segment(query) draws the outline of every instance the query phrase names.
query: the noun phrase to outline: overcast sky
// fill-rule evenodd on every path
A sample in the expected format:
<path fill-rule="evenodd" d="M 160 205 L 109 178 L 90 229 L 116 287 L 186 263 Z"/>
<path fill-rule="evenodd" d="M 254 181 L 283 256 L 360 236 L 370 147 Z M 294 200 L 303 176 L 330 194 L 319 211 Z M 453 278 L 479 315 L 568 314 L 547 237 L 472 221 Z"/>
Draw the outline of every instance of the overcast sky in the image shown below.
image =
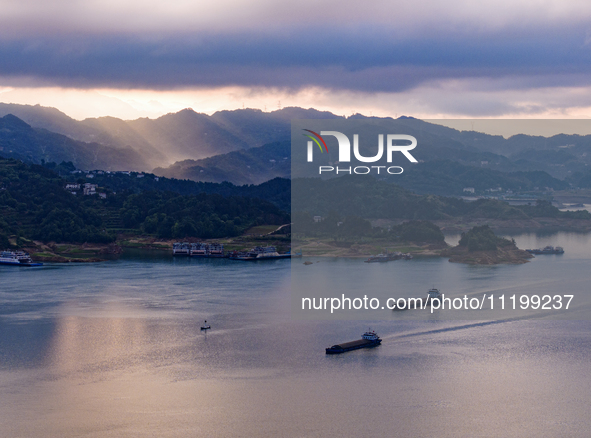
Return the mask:
<path fill-rule="evenodd" d="M 410 2 L 379 1 L 302 1 L 295 3 L 263 0 L 231 1 L 76 0 L 0 0 L 0 101 L 54 106 L 77 118 L 110 114 L 122 118 L 154 116 L 188 107 L 201 112 L 247 107 L 271 110 L 286 106 L 314 107 L 348 115 L 354 112 L 384 116 L 411 115 L 424 118 L 484 117 L 583 118 L 591 117 L 591 2 L 546 0 L 444 1 L 421 0 Z"/>

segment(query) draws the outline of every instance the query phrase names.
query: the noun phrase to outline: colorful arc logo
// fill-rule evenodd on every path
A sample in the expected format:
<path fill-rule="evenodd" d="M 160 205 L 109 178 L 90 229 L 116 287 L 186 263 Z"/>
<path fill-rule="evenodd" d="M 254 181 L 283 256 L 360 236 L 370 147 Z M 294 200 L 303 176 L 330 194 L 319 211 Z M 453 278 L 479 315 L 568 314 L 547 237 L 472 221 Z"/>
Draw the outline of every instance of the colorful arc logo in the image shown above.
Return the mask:
<path fill-rule="evenodd" d="M 309 132 L 313 134 L 318 138 L 312 136 L 307 134 L 302 134 L 305 136 L 313 140 L 319 147 L 322 154 L 325 150 L 328 154 L 327 146 L 325 142 L 321 136 L 317 133 L 313 131 L 306 129 L 303 130 Z M 318 140 L 317 141 L 317 138 L 320 140 L 324 146 L 324 151 L 322 147 L 322 146 Z"/>

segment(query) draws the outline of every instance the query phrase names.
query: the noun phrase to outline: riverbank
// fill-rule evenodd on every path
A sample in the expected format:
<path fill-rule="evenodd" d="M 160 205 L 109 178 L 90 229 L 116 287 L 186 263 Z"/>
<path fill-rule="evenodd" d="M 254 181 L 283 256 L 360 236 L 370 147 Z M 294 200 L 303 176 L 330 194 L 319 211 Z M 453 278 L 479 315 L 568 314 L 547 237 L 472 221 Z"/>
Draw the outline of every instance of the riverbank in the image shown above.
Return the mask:
<path fill-rule="evenodd" d="M 98 262 L 116 258 L 127 248 L 149 251 L 171 252 L 173 243 L 180 240 L 190 242 L 218 242 L 223 244 L 225 251 L 241 251 L 248 250 L 256 246 L 275 246 L 281 253 L 290 249 L 295 253 L 301 251 L 304 256 L 329 257 L 367 258 L 373 255 L 389 252 L 409 253 L 414 256 L 425 257 L 449 256 L 454 261 L 466 258 L 460 254 L 452 256 L 441 252 L 449 249 L 446 244 L 410 243 L 391 242 L 385 239 L 361 238 L 350 241 L 336 240 L 329 238 L 305 238 L 292 242 L 289 234 L 273 234 L 273 226 L 253 228 L 242 236 L 205 240 L 196 238 L 184 239 L 160 239 L 153 236 L 121 233 L 115 242 L 110 244 L 74 244 L 46 243 L 21 239 L 20 248 L 30 253 L 34 260 L 42 262 L 70 263 L 91 262 Z M 465 233 L 475 226 L 488 225 L 495 231 L 510 230 L 537 231 L 548 230 L 563 230 L 581 232 L 591 232 L 591 221 L 571 219 L 539 218 L 535 220 L 452 219 L 433 221 L 446 233 Z M 483 254 L 477 257 L 471 256 L 466 259 L 475 259 L 477 264 L 491 264 L 495 259 L 499 263 L 525 263 L 526 259 L 508 254 L 493 258 L 490 254 Z M 374 226 L 386 226 L 399 224 L 404 221 L 380 221 L 371 221 Z M 16 240 L 13 236 L 9 242 L 16 246 Z"/>
<path fill-rule="evenodd" d="M 29 253 L 34 260 L 40 262 L 65 263 L 75 263 L 98 262 L 115 259 L 126 249 L 134 249 L 148 251 L 159 251 L 171 253 L 174 241 L 178 243 L 179 239 L 159 239 L 153 236 L 120 234 L 115 242 L 109 244 L 87 243 L 80 244 L 70 243 L 58 243 L 52 242 L 46 243 L 21 238 L 21 244 L 19 248 Z M 267 235 L 250 234 L 232 238 L 214 239 L 200 239 L 194 238 L 181 240 L 185 242 L 204 242 L 208 243 L 215 242 L 223 243 L 225 251 L 245 251 L 257 246 L 276 246 L 281 253 L 290 249 L 290 241 L 287 236 L 265 234 Z M 16 238 L 10 238 L 11 245 L 16 246 Z"/>
<path fill-rule="evenodd" d="M 116 244 L 91 244 L 87 243 L 81 244 L 59 244 L 52 242 L 46 244 L 39 241 L 25 241 L 22 249 L 29 253 L 35 262 L 68 263 L 77 263 L 100 262 L 117 257 L 123 251 L 122 247 Z"/>
<path fill-rule="evenodd" d="M 305 238 L 293 243 L 294 252 L 301 252 L 305 256 L 330 257 L 365 258 L 382 253 L 392 253 L 396 252 L 409 253 L 414 256 L 439 256 L 441 251 L 447 247 L 446 243 L 435 244 L 406 242 L 402 243 L 395 243 L 387 240 L 369 239 L 361 240 L 353 242 L 341 241 L 336 241 L 332 239 L 310 238 Z"/>

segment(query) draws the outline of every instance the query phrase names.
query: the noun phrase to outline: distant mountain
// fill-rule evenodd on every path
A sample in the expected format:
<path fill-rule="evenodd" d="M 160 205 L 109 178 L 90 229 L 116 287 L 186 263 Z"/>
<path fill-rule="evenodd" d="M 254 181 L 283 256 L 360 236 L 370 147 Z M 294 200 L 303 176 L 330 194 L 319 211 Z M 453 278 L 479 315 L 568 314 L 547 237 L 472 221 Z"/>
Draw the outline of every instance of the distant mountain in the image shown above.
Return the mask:
<path fill-rule="evenodd" d="M 135 151 L 136 160 L 132 162 L 127 162 L 128 170 L 150 170 L 157 163 L 166 162 L 166 156 L 155 148 L 139 134 L 127 126 L 125 121 L 111 117 L 103 117 L 96 119 L 87 119 L 83 121 L 77 121 L 56 109 L 48 107 L 0 103 L 0 117 L 10 114 L 19 118 L 34 128 L 40 128 L 70 137 L 72 139 L 88 143 L 97 143 L 115 149 L 131 149 Z M 120 168 L 118 162 L 107 162 L 104 170 Z M 73 158 L 65 161 L 74 160 Z"/>
<path fill-rule="evenodd" d="M 220 182 L 227 181 L 237 185 L 250 184 L 259 184 L 277 177 L 290 178 L 291 172 L 291 142 L 284 141 L 272 143 L 262 146 L 215 156 L 201 160 L 186 160 L 178 162 L 167 168 L 156 168 L 153 172 L 157 175 L 172 178 L 206 182 Z"/>
<path fill-rule="evenodd" d="M 10 114 L 14 115 L 33 127 L 38 128 L 42 128 L 53 132 L 62 134 L 78 140 L 90 142 L 95 141 L 93 137 L 97 132 L 84 126 L 84 125 L 55 108 L 36 105 L 25 105 L 6 103 L 0 103 L 0 117 Z"/>
<path fill-rule="evenodd" d="M 521 134 L 515 135 L 506 139 L 499 135 L 490 135 L 473 131 L 462 131 L 411 118 L 400 119 L 400 122 L 412 129 L 452 140 L 469 150 L 483 154 L 491 154 L 498 158 L 491 159 L 481 156 L 487 168 L 504 171 L 532 171 L 539 170 L 544 171 L 557 178 L 563 179 L 577 172 L 584 172 L 591 164 L 591 135 L 575 135 L 560 134 L 549 137 L 536 136 Z M 450 159 L 457 161 L 449 155 L 437 159 Z M 475 155 L 474 165 L 479 160 Z"/>
<path fill-rule="evenodd" d="M 423 193 L 435 193 L 445 195 L 462 195 L 464 187 L 473 187 L 482 193 L 487 189 L 521 190 L 542 191 L 547 187 L 554 189 L 565 189 L 568 184 L 551 176 L 551 170 L 564 169 L 564 162 L 576 171 L 586 168 L 584 163 L 575 163 L 577 157 L 563 149 L 554 150 L 542 150 L 537 153 L 527 150 L 515 155 L 519 162 L 500 154 L 483 151 L 473 145 L 473 136 L 458 135 L 458 131 L 409 118 L 390 120 L 394 130 L 416 136 L 419 145 L 412 154 L 421 162 L 416 165 L 409 165 L 403 158 L 405 172 L 397 178 L 397 183 L 408 189 Z M 290 178 L 291 150 L 289 142 L 282 142 L 216 156 L 202 160 L 186 160 L 178 162 L 167 168 L 161 167 L 154 170 L 156 174 L 173 178 L 215 182 L 229 181 L 235 184 L 256 184 L 274 177 Z M 475 137 L 492 142 L 506 141 L 502 137 L 479 134 Z M 370 123 L 381 123 L 383 119 L 358 116 L 354 119 L 365 119 Z M 228 112 L 233 118 L 244 113 Z M 367 138 L 365 132 L 360 131 L 360 138 Z M 295 172 L 302 177 L 302 172 Z M 324 114 L 314 116 L 328 116 Z"/>
<path fill-rule="evenodd" d="M 42 162 L 53 162 L 72 161 L 77 168 L 84 169 L 130 170 L 146 168 L 147 164 L 139 153 L 130 148 L 115 148 L 96 143 L 88 143 L 74 140 L 66 136 L 48 131 L 44 129 L 34 128 L 20 119 L 12 115 L 6 115 L 0 119 L 0 156 L 8 158 L 14 158 L 38 164 Z"/>
<path fill-rule="evenodd" d="M 143 135 L 134 130 L 126 121 L 112 117 L 101 117 L 99 118 L 87 119 L 77 123 L 77 131 L 71 135 L 66 132 L 60 132 L 82 141 L 90 141 L 100 143 L 104 145 L 116 148 L 127 148 L 131 147 L 141 155 L 150 167 L 155 163 L 162 163 L 168 160 L 167 154 L 164 153 L 150 142 L 145 139 Z"/>
<path fill-rule="evenodd" d="M 509 190 L 516 192 L 522 192 L 526 191 L 539 192 L 549 189 L 558 190 L 564 190 L 570 186 L 567 182 L 557 179 L 542 171 L 526 171 L 504 172 L 462 164 L 448 160 L 424 162 L 414 166 L 408 166 L 404 173 L 398 176 L 395 182 L 402 187 L 423 194 L 452 195 L 459 196 L 466 195 L 464 188 L 472 187 L 477 195 L 494 195 L 501 187 L 503 192 Z"/>
<path fill-rule="evenodd" d="M 290 140 L 291 118 L 340 118 L 331 113 L 299 108 L 286 108 L 268 113 L 252 109 L 217 112 L 210 116 L 187 109 L 154 119 L 142 118 L 130 121 L 111 117 L 90 118 L 80 121 L 75 120 L 56 109 L 47 107 L 0 103 L 0 117 L 9 114 L 16 116 L 35 128 L 41 128 L 70 137 L 75 140 L 86 142 L 99 143 L 105 146 L 122 149 L 131 148 L 141 156 L 142 160 L 134 164 L 134 170 L 148 163 L 144 170 L 150 170 L 155 167 L 167 166 L 177 161 L 188 160 L 198 160 L 234 151 L 244 150 L 273 142 Z"/>
<path fill-rule="evenodd" d="M 332 113 L 294 107 L 268 112 L 252 109 L 216 112 L 210 116 L 187 109 L 154 119 L 123 120 L 111 117 L 92 118 L 78 121 L 53 108 L 0 103 L 0 116 L 13 114 L 31 126 L 64 135 L 78 141 L 101 145 L 111 152 L 102 154 L 102 165 L 105 170 L 128 166 L 127 170 L 149 171 L 157 167 L 156 173 L 177 178 L 217 182 L 227 180 L 238 184 L 257 183 L 277 176 L 289 177 L 288 168 L 283 149 L 265 148 L 249 151 L 275 142 L 290 142 L 291 119 L 345 119 Z M 421 162 L 448 160 L 482 169 L 496 170 L 504 172 L 543 171 L 556 178 L 565 179 L 577 173 L 585 173 L 591 165 L 591 136 L 557 135 L 549 138 L 519 134 L 509 138 L 470 131 L 461 131 L 410 117 L 402 117 L 396 120 L 387 118 L 397 130 L 416 137 L 420 145 L 413 153 Z M 381 123 L 385 118 L 367 117 L 357 114 L 348 118 L 365 120 L 371 123 Z M 97 160 L 79 159 L 73 155 L 65 160 L 92 165 Z M 47 158 L 30 149 L 27 155 L 35 162 Z M 126 157 L 122 162 L 118 156 Z"/>
<path fill-rule="evenodd" d="M 250 147 L 250 145 L 236 136 L 204 114 L 197 113 L 191 109 L 186 109 L 177 113 L 165 115 L 156 119 L 141 118 L 127 123 L 133 130 L 139 133 L 145 139 L 149 139 L 151 145 L 166 154 L 168 160 L 191 159 L 200 159 Z"/>

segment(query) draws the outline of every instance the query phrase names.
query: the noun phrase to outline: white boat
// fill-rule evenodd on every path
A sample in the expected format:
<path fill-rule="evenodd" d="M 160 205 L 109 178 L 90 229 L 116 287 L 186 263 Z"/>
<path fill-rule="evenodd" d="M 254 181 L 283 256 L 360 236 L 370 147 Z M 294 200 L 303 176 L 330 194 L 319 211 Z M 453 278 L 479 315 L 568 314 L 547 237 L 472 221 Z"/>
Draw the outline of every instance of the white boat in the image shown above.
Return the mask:
<path fill-rule="evenodd" d="M 223 245 L 218 243 L 212 243 L 208 245 L 208 253 L 209 257 L 223 257 L 224 255 Z"/>
<path fill-rule="evenodd" d="M 31 258 L 29 254 L 23 251 L 2 251 L 0 254 L 0 264 L 6 265 L 21 266 L 41 266 L 44 264 L 34 262 Z"/>
<path fill-rule="evenodd" d="M 246 253 L 241 253 L 235 252 L 230 254 L 229 257 L 232 260 L 239 260 L 252 261 L 272 259 L 279 259 L 290 258 L 292 257 L 291 252 L 289 252 L 282 254 L 278 253 L 275 247 L 272 246 L 262 247 L 259 246 L 252 249 Z"/>
<path fill-rule="evenodd" d="M 207 257 L 207 245 L 203 243 L 195 243 L 191 244 L 191 251 L 190 255 L 193 257 Z"/>
<path fill-rule="evenodd" d="M 434 302 L 438 302 L 442 299 L 442 295 L 439 290 L 435 288 L 430 288 L 426 298 L 410 298 L 402 299 L 404 303 L 400 307 L 396 303 L 392 309 L 392 310 L 397 311 L 403 311 L 411 309 L 422 309 L 432 305 Z"/>
<path fill-rule="evenodd" d="M 178 255 L 183 256 L 189 256 L 191 248 L 190 243 L 187 242 L 179 243 L 178 242 L 173 244 L 173 255 L 178 256 Z"/>

